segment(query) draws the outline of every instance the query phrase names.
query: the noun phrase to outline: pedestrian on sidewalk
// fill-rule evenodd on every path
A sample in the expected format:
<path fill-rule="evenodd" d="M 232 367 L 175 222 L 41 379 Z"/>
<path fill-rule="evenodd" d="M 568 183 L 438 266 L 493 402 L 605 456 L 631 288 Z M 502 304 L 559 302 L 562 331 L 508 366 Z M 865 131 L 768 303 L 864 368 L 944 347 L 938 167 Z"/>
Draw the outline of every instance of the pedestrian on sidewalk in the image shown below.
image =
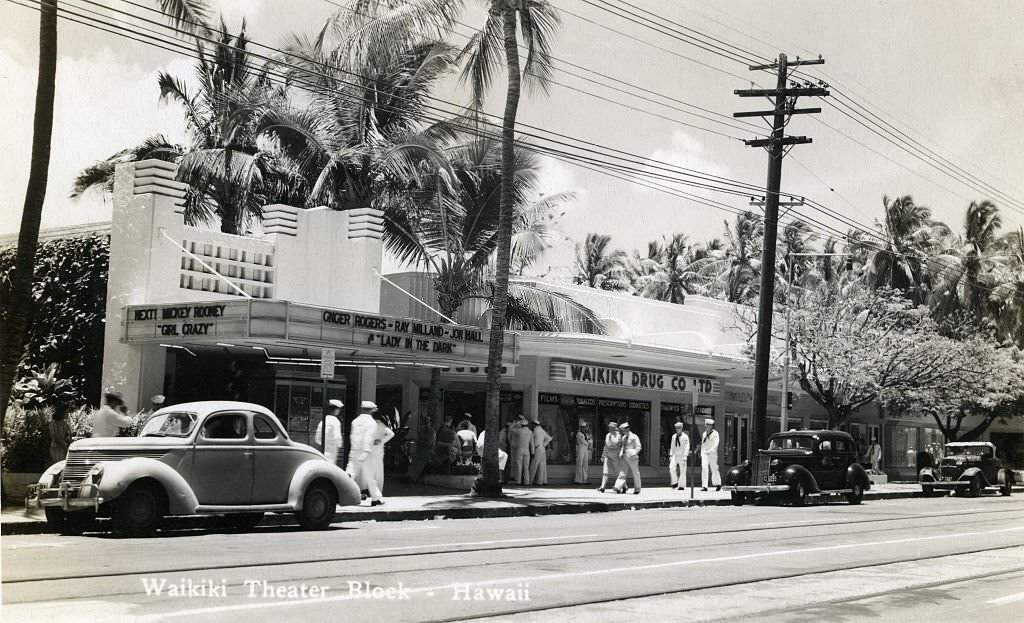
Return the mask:
<path fill-rule="evenodd" d="M 620 493 L 625 493 L 628 483 L 626 471 L 632 476 L 634 494 L 640 494 L 642 485 L 639 469 L 639 455 L 642 449 L 642 445 L 638 436 L 630 430 L 630 426 L 627 420 L 618 425 L 622 436 L 621 447 L 622 469 L 620 473 L 621 485 L 616 481 L 616 490 Z"/>
<path fill-rule="evenodd" d="M 509 455 L 499 444 L 498 453 L 498 464 L 501 480 L 506 480 L 504 475 L 509 456 Z M 484 454 L 486 439 L 486 430 L 480 433 L 476 442 L 477 454 L 482 458 Z"/>
<path fill-rule="evenodd" d="M 530 462 L 530 478 L 529 482 L 535 485 L 547 485 L 547 447 L 553 439 L 552 437 L 539 422 L 534 421 L 530 425 L 532 436 L 532 452 Z"/>
<path fill-rule="evenodd" d="M 871 466 L 871 472 L 875 474 L 881 474 L 880 465 L 882 454 L 882 450 L 880 445 L 878 442 L 877 437 L 872 437 L 872 440 L 867 452 L 867 459 Z"/>
<path fill-rule="evenodd" d="M 68 449 L 73 437 L 72 432 L 66 417 L 67 413 L 66 409 L 62 404 L 55 407 L 48 426 L 50 435 L 50 445 L 49 449 L 51 462 L 56 463 L 67 458 Z"/>
<path fill-rule="evenodd" d="M 472 459 L 477 443 L 477 436 L 474 430 L 471 430 L 471 423 L 467 420 L 462 420 L 459 425 L 459 429 L 456 433 L 459 445 L 461 462 L 464 466 L 472 463 Z"/>
<path fill-rule="evenodd" d="M 719 492 L 721 488 L 721 481 L 718 462 L 719 435 L 714 428 L 715 420 L 711 418 L 704 419 L 705 430 L 702 436 L 701 447 L 701 475 L 702 491 L 708 491 L 709 479 Z"/>
<path fill-rule="evenodd" d="M 372 414 L 377 410 L 376 404 L 371 401 L 362 401 L 360 405 L 360 414 L 352 421 L 350 436 L 350 454 L 347 469 L 350 476 L 354 479 L 361 490 L 368 490 L 372 506 L 383 504 L 382 493 L 376 480 L 376 475 L 371 458 L 378 425 Z"/>
<path fill-rule="evenodd" d="M 532 432 L 524 415 L 519 414 L 509 431 L 509 440 L 512 451 L 511 482 L 516 484 L 529 485 L 531 481 L 530 474 L 530 458 L 532 446 Z"/>
<path fill-rule="evenodd" d="M 685 489 L 687 485 L 687 467 L 688 457 L 690 450 L 690 443 L 682 422 L 677 421 L 674 425 L 675 431 L 671 438 L 669 450 L 669 462 L 670 484 L 671 488 L 678 489 Z"/>
<path fill-rule="evenodd" d="M 325 416 L 323 421 L 318 424 L 315 435 L 316 443 L 323 442 L 323 452 L 325 456 L 332 464 L 336 464 L 339 451 L 342 445 L 342 431 L 339 416 L 344 405 L 340 399 L 330 399 L 328 405 L 328 412 Z"/>
<path fill-rule="evenodd" d="M 607 425 L 607 432 L 602 454 L 602 479 L 598 491 L 603 492 L 607 488 L 609 479 L 611 479 L 613 488 L 620 477 L 622 471 L 621 462 L 621 445 L 622 437 L 616 422 L 610 420 Z"/>
<path fill-rule="evenodd" d="M 377 503 L 371 502 L 372 506 L 383 504 L 383 498 L 382 494 L 385 480 L 384 467 L 385 445 L 396 435 L 385 422 L 385 420 L 378 410 L 374 409 L 372 413 L 375 423 L 373 442 L 370 458 L 375 483 L 380 494 L 377 499 Z"/>
<path fill-rule="evenodd" d="M 132 426 L 133 422 L 132 418 L 120 410 L 124 405 L 124 401 L 119 393 L 111 392 L 105 394 L 104 399 L 105 404 L 93 414 L 93 428 L 91 437 L 116 437 L 120 429 Z"/>
<path fill-rule="evenodd" d="M 468 429 L 471 430 L 474 435 L 478 435 L 479 433 L 478 429 L 472 422 L 473 415 L 468 412 L 464 412 L 464 419 L 459 423 L 458 428 L 461 429 L 464 422 L 468 425 Z"/>
<path fill-rule="evenodd" d="M 579 428 L 576 434 L 576 472 L 574 480 L 574 484 L 589 484 L 589 465 L 593 449 L 593 437 L 590 430 L 589 425 L 586 421 L 581 420 L 579 423 Z"/>

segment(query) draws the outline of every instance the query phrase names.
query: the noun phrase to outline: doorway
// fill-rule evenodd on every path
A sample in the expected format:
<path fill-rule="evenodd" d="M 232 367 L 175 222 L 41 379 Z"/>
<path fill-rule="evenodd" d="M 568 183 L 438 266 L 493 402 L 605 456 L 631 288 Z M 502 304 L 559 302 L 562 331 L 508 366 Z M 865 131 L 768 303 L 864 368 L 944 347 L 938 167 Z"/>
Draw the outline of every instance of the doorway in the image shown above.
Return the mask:
<path fill-rule="evenodd" d="M 727 411 L 725 419 L 725 427 L 722 452 L 724 462 L 727 467 L 739 464 L 749 456 L 749 414 L 741 414 Z"/>

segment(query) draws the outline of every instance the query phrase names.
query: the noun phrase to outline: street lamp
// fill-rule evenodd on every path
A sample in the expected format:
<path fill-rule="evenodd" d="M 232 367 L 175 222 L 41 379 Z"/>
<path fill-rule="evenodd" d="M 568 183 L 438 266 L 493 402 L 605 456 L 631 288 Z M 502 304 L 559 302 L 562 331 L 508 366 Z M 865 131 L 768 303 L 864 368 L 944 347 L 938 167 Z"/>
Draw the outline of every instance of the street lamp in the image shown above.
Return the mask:
<path fill-rule="evenodd" d="M 787 282 L 785 330 L 784 366 L 782 396 L 780 402 L 780 433 L 788 429 L 788 408 L 790 365 L 790 293 L 793 286 L 794 273 L 793 266 L 793 257 L 851 257 L 850 253 L 793 252 L 787 255 Z"/>

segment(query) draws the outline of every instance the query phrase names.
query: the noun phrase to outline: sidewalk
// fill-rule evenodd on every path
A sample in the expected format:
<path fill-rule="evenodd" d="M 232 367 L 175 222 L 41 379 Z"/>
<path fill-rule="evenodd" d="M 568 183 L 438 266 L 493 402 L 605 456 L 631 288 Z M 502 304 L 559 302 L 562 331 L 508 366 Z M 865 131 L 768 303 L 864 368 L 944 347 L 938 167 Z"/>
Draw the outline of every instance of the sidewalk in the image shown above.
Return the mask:
<path fill-rule="evenodd" d="M 371 508 L 366 501 L 362 506 L 338 508 L 334 523 L 365 521 L 387 521 L 506 517 L 585 513 L 694 506 L 729 505 L 732 497 L 726 492 L 702 492 L 697 488 L 680 492 L 663 485 L 646 488 L 638 495 L 631 494 L 600 493 L 595 489 L 575 486 L 521 487 L 513 485 L 504 487 L 505 499 L 478 498 L 459 491 L 390 481 L 386 488 L 386 504 Z M 0 531 L 4 534 L 33 534 L 47 532 L 42 511 L 27 512 L 22 506 L 12 505 L 0 508 Z M 921 497 L 921 489 L 917 483 L 890 483 L 874 486 L 865 493 L 865 501 L 900 498 Z M 284 525 L 295 523 L 289 514 L 269 514 L 261 525 Z"/>

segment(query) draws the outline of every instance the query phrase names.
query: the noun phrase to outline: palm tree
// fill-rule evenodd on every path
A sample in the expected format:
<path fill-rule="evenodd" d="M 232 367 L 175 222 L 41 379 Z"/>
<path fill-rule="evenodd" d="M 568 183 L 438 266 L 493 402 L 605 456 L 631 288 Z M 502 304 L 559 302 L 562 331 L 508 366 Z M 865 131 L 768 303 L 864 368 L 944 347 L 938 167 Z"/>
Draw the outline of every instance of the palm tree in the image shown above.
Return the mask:
<path fill-rule="evenodd" d="M 995 243 L 993 251 L 1004 259 L 996 267 L 995 287 L 990 296 L 991 310 L 996 322 L 999 338 L 1014 343 L 1020 348 L 1024 348 L 1024 227 L 1000 237 Z"/>
<path fill-rule="evenodd" d="M 685 234 L 678 233 L 663 242 L 653 241 L 648 244 L 648 257 L 640 262 L 639 290 L 640 296 L 683 305 L 687 294 L 699 294 L 706 290 L 706 278 L 700 273 L 706 257 L 706 249 L 696 245 L 691 245 Z"/>
<path fill-rule="evenodd" d="M 576 244 L 576 259 L 574 283 L 600 289 L 618 291 L 627 289 L 629 285 L 625 275 L 626 264 L 628 260 L 626 253 L 617 249 L 613 250 L 609 249 L 611 236 L 589 233 L 582 245 Z"/>
<path fill-rule="evenodd" d="M 288 51 L 296 66 L 289 70 L 293 81 L 308 88 L 302 97 L 310 103 L 303 107 L 280 105 L 268 108 L 258 123 L 261 133 L 277 142 L 278 154 L 309 184 L 306 206 L 324 205 L 340 210 L 368 207 L 386 209 L 389 204 L 405 201 L 422 160 L 433 161 L 426 169 L 435 169 L 443 160 L 437 144 L 454 136 L 447 123 L 439 123 L 422 127 L 432 87 L 454 67 L 454 51 L 446 44 L 420 37 L 398 55 L 388 46 L 370 48 L 380 54 L 379 59 L 364 51 L 356 57 L 361 66 L 350 66 L 352 41 L 359 38 L 365 29 L 349 23 L 354 32 L 338 33 L 342 41 L 332 47 L 326 39 L 330 22 L 312 39 L 295 37 Z"/>
<path fill-rule="evenodd" d="M 935 286 L 929 294 L 929 305 L 938 319 L 948 318 L 960 311 L 969 313 L 976 322 L 983 322 L 988 310 L 986 293 L 994 287 L 995 267 L 1002 259 L 993 252 L 1001 220 L 997 207 L 989 201 L 971 202 L 966 213 L 963 237 L 950 237 L 946 246 L 939 255 L 931 260 L 928 265 Z"/>
<path fill-rule="evenodd" d="M 507 81 L 505 107 L 502 121 L 501 212 L 497 237 L 496 277 L 489 351 L 487 379 L 486 425 L 487 434 L 481 475 L 473 489 L 480 495 L 500 495 L 498 464 L 498 433 L 505 316 L 508 308 L 508 284 L 514 211 L 515 129 L 521 86 L 523 79 L 544 90 L 550 78 L 550 50 L 555 31 L 560 23 L 557 11 L 548 0 L 487 0 L 488 16 L 480 30 L 474 34 L 460 56 L 465 63 L 462 79 L 470 83 L 475 111 L 482 109 L 483 95 L 489 88 L 501 63 L 500 51 L 503 46 Z M 527 52 L 524 66 L 520 68 L 519 45 L 520 35 Z"/>
<path fill-rule="evenodd" d="M 31 303 L 31 290 L 41 216 L 47 186 L 53 123 L 54 98 L 56 87 L 57 27 L 58 4 L 56 0 L 40 0 L 39 65 L 33 127 L 33 141 L 30 162 L 30 171 L 18 240 L 15 264 L 9 284 L 3 284 L 2 306 L 7 313 L 5 330 L 0 341 L 0 428 L 5 418 L 15 373 L 24 348 L 27 324 Z M 205 0 L 159 0 L 160 8 L 177 27 L 192 32 L 206 31 L 205 20 L 207 9 Z"/>
<path fill-rule="evenodd" d="M 868 285 L 873 288 L 886 287 L 902 290 L 908 298 L 918 304 L 925 302 L 929 286 L 928 275 L 925 269 L 927 256 L 938 249 L 938 239 L 949 230 L 942 224 L 932 220 L 930 210 L 926 207 L 915 204 L 912 198 L 908 195 L 891 200 L 887 197 L 883 197 L 884 220 L 877 224 L 883 240 L 875 245 L 876 249 L 868 262 L 865 278 Z"/>
<path fill-rule="evenodd" d="M 189 185 L 184 208 L 185 222 L 189 224 L 208 222 L 218 217 L 223 232 L 239 234 L 249 220 L 262 218 L 262 205 L 270 203 L 292 203 L 303 194 L 303 185 L 268 152 L 260 149 L 258 121 L 262 110 L 283 100 L 283 92 L 273 86 L 265 66 L 257 66 L 247 49 L 246 23 L 243 18 L 239 33 L 232 36 L 222 18 L 219 27 L 207 35 L 216 39 L 211 52 L 202 40 L 196 42 L 198 91 L 192 92 L 182 80 L 161 71 L 157 79 L 161 100 L 175 101 L 182 107 L 190 142 L 187 147 L 170 145 L 162 135 L 151 137 L 138 146 L 126 149 L 84 170 L 76 179 L 72 196 L 79 195 L 93 186 L 112 191 L 114 170 L 119 163 L 154 158 L 178 163 L 177 178 Z"/>
<path fill-rule="evenodd" d="M 389 205 L 385 212 L 385 245 L 401 262 L 420 264 L 434 275 L 433 283 L 443 321 L 451 319 L 467 300 L 481 299 L 494 306 L 493 257 L 497 244 L 497 232 L 500 221 L 500 200 L 499 145 L 487 139 L 476 139 L 446 149 L 449 165 L 424 178 L 414 195 L 418 203 L 413 209 L 401 204 Z M 592 311 L 566 296 L 523 284 L 510 286 L 506 324 L 513 329 L 602 333 L 601 325 Z M 536 210 L 558 208 L 556 197 L 571 198 L 570 194 L 553 195 L 542 199 L 543 209 L 533 200 L 538 174 L 537 158 L 529 152 L 518 151 L 514 181 L 517 234 L 526 231 Z M 432 368 L 428 414 L 433 429 L 441 423 L 438 408 L 441 372 L 439 368 Z M 410 476 L 417 479 L 431 448 L 421 442 L 419 455 L 410 469 Z"/>
<path fill-rule="evenodd" d="M 737 215 L 734 226 L 725 221 L 726 246 L 711 253 L 712 259 L 704 263 L 703 272 L 716 280 L 712 289 L 713 294 L 731 302 L 746 303 L 756 298 L 759 289 L 758 282 L 761 268 L 759 259 L 763 227 L 762 218 L 750 211 L 745 211 Z"/>

